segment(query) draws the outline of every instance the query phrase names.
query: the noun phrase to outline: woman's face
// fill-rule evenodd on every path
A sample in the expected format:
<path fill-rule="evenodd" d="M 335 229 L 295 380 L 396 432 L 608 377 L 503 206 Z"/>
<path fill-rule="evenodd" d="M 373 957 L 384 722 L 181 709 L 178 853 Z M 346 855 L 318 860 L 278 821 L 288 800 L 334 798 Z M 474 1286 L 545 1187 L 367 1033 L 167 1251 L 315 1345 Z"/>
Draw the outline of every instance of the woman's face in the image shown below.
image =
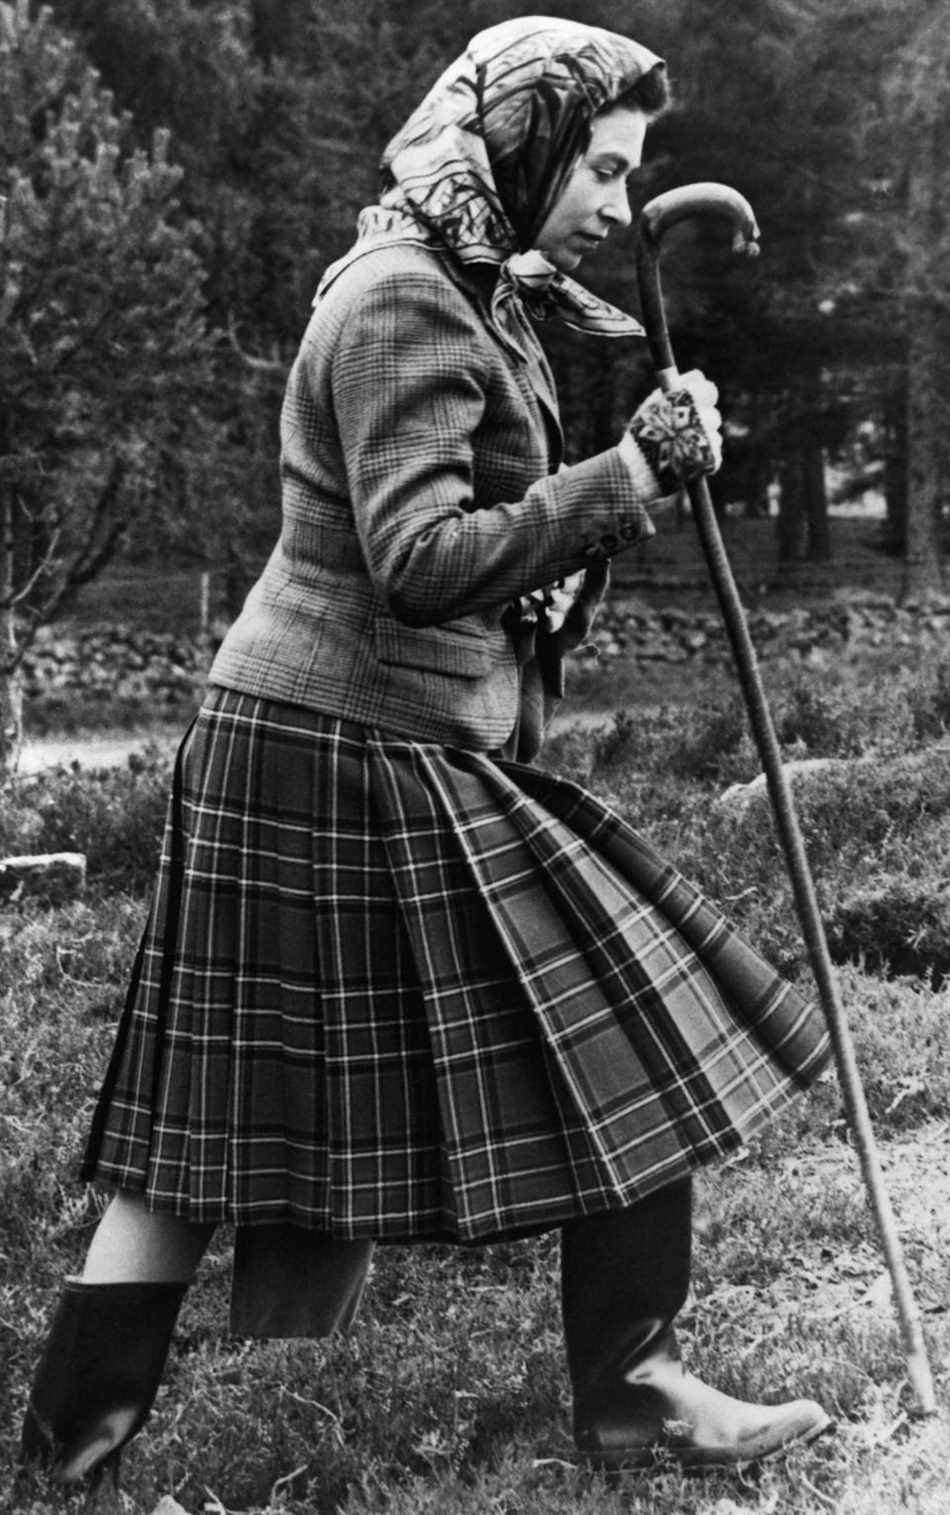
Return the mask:
<path fill-rule="evenodd" d="M 571 272 L 586 254 L 594 250 L 615 227 L 630 225 L 631 216 L 626 183 L 628 175 L 640 165 L 648 119 L 643 111 L 620 106 L 600 113 L 593 120 L 589 148 L 577 163 L 539 233 L 535 246 L 562 272 Z"/>

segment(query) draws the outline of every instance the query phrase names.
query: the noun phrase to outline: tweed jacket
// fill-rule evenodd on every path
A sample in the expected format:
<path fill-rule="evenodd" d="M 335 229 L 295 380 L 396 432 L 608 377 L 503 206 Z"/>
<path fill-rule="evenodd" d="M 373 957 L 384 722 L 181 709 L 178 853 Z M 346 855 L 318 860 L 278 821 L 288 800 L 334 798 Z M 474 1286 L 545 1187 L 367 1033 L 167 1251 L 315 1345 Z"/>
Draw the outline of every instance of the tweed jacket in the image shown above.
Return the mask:
<path fill-rule="evenodd" d="M 615 447 L 561 471 L 561 436 L 550 370 L 528 321 L 516 321 L 507 339 L 488 320 L 489 289 L 449 259 L 420 246 L 387 243 L 348 263 L 317 303 L 289 378 L 281 418 L 282 529 L 279 541 L 214 661 L 210 682 L 258 696 L 299 704 L 410 737 L 482 750 L 502 749 L 517 726 L 525 671 L 505 611 L 517 597 L 578 572 L 653 533 L 645 506 L 661 492 L 645 462 L 639 479 Z"/>

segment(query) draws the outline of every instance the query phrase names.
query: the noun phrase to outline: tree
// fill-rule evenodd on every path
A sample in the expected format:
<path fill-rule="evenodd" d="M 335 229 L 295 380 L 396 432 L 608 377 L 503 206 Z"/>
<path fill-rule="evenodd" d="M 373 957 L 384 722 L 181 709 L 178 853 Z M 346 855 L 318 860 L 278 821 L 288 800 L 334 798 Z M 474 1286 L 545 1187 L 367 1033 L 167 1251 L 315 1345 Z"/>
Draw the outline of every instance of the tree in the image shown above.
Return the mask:
<path fill-rule="evenodd" d="M 143 556 L 168 550 L 227 568 L 231 611 L 271 545 L 279 524 L 278 421 L 283 384 L 323 268 L 350 245 L 359 208 L 376 195 L 378 153 L 419 93 L 421 79 L 434 78 L 442 65 L 433 28 L 446 8 L 435 0 L 417 6 L 376 3 L 346 8 L 319 0 L 203 0 L 55 0 L 55 15 L 73 29 L 130 118 L 130 129 L 142 147 L 158 127 L 169 128 L 169 157 L 185 169 L 179 192 L 184 210 L 200 221 L 208 320 L 230 337 L 217 350 L 213 395 L 191 424 L 207 438 L 206 463 L 183 470 L 180 457 L 170 449 L 153 487 L 203 500 L 199 519 L 178 529 L 183 510 L 158 510 L 136 522 L 129 550 Z"/>
<path fill-rule="evenodd" d="M 917 28 L 913 30 L 904 56 L 905 106 L 901 114 L 908 144 L 906 218 L 906 301 L 908 320 L 907 427 L 909 459 L 902 596 L 918 598 L 943 590 L 939 527 L 948 503 L 946 430 L 950 391 L 950 194 L 950 19 L 943 4 L 924 6 Z"/>
<path fill-rule="evenodd" d="M 0 182 L 5 194 L 0 254 L 0 765 L 10 764 L 22 737 L 17 670 L 37 628 L 63 610 L 78 587 L 97 574 L 115 552 L 136 511 L 150 503 L 150 467 L 158 450 L 181 444 L 190 409 L 207 378 L 210 343 L 203 317 L 202 271 L 189 226 L 181 223 L 175 198 L 180 173 L 167 163 L 165 138 L 158 134 L 150 151 L 127 149 L 128 123 L 114 113 L 112 99 L 77 48 L 44 11 L 33 21 L 22 6 L 3 6 L 0 36 Z"/>
<path fill-rule="evenodd" d="M 841 59 L 827 44 L 828 7 L 813 0 L 754 0 L 739 9 L 723 0 L 682 0 L 678 67 L 681 108 L 663 128 L 677 182 L 720 178 L 748 196 L 762 229 L 762 256 L 757 265 L 737 264 L 714 231 L 685 243 L 686 260 L 670 262 L 680 290 L 684 348 L 717 376 L 728 415 L 749 429 L 755 464 L 748 477 L 755 496 L 761 498 L 764 477 L 777 477 L 782 487 L 777 539 L 780 568 L 825 561 L 832 554 L 823 467 L 827 453 L 839 446 L 862 406 L 853 377 L 865 358 L 863 314 L 841 298 L 841 287 L 853 276 L 854 242 L 849 220 L 862 184 L 859 141 L 851 118 L 866 96 L 842 87 L 828 58 Z"/>

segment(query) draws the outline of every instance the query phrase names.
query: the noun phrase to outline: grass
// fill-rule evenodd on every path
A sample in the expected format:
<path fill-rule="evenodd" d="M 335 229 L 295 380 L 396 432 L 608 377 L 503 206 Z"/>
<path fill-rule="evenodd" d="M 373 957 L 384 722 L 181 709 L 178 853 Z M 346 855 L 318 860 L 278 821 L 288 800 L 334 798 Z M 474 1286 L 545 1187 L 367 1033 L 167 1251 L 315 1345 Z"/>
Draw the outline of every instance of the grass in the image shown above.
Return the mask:
<path fill-rule="evenodd" d="M 187 1510 L 270 1515 L 807 1515 L 830 1509 L 845 1515 L 946 1515 L 950 1470 L 950 1143 L 950 1005 L 927 971 L 902 976 L 870 946 L 920 930 L 925 902 L 934 952 L 946 947 L 946 859 L 950 854 L 950 774 L 940 670 L 891 670 L 886 690 L 879 671 L 849 668 L 838 675 L 788 676 L 776 694 L 777 723 L 788 754 L 858 760 L 801 791 L 801 812 L 832 933 L 839 932 L 840 979 L 936 1374 L 941 1413 L 929 1422 L 914 1419 L 894 1314 L 880 1287 L 884 1267 L 833 1077 L 730 1161 L 703 1175 L 698 1187 L 693 1290 L 681 1322 L 689 1364 L 730 1392 L 765 1398 L 811 1392 L 838 1416 L 838 1432 L 754 1474 L 684 1478 L 672 1466 L 613 1482 L 577 1461 L 569 1435 L 569 1397 L 558 1322 L 556 1237 L 485 1248 L 381 1248 L 361 1317 L 350 1336 L 324 1343 L 235 1341 L 225 1335 L 230 1235 L 219 1232 L 186 1301 L 156 1413 L 125 1459 L 125 1510 L 148 1514 L 168 1492 Z M 90 888 L 84 902 L 53 908 L 29 901 L 0 915 L 0 1510 L 35 1515 L 82 1508 L 79 1496 L 62 1503 L 40 1479 L 14 1490 L 10 1465 L 27 1382 L 62 1275 L 78 1266 L 101 1203 L 72 1180 L 143 916 L 167 786 L 167 762 L 155 754 L 129 770 L 85 776 L 68 769 L 19 783 L 5 794 L 0 848 L 78 847 L 89 852 Z M 591 725 L 562 723 L 547 760 L 605 795 L 679 861 L 795 977 L 807 977 L 782 866 L 763 803 L 730 812 L 713 804 L 725 784 L 750 778 L 757 768 L 739 710 L 729 695 L 707 688 L 691 700 L 628 701 Z"/>

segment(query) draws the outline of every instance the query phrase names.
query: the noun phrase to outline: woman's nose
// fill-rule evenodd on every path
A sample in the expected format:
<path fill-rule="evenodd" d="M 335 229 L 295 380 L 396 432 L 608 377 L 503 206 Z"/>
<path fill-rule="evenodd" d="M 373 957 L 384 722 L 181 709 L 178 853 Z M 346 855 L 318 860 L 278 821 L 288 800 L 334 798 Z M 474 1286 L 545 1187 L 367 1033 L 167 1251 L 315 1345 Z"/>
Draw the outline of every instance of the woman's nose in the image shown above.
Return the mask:
<path fill-rule="evenodd" d="M 611 227 L 628 227 L 632 221 L 632 214 L 625 182 L 621 182 L 613 188 L 611 193 L 601 206 L 601 216 L 610 223 Z"/>

